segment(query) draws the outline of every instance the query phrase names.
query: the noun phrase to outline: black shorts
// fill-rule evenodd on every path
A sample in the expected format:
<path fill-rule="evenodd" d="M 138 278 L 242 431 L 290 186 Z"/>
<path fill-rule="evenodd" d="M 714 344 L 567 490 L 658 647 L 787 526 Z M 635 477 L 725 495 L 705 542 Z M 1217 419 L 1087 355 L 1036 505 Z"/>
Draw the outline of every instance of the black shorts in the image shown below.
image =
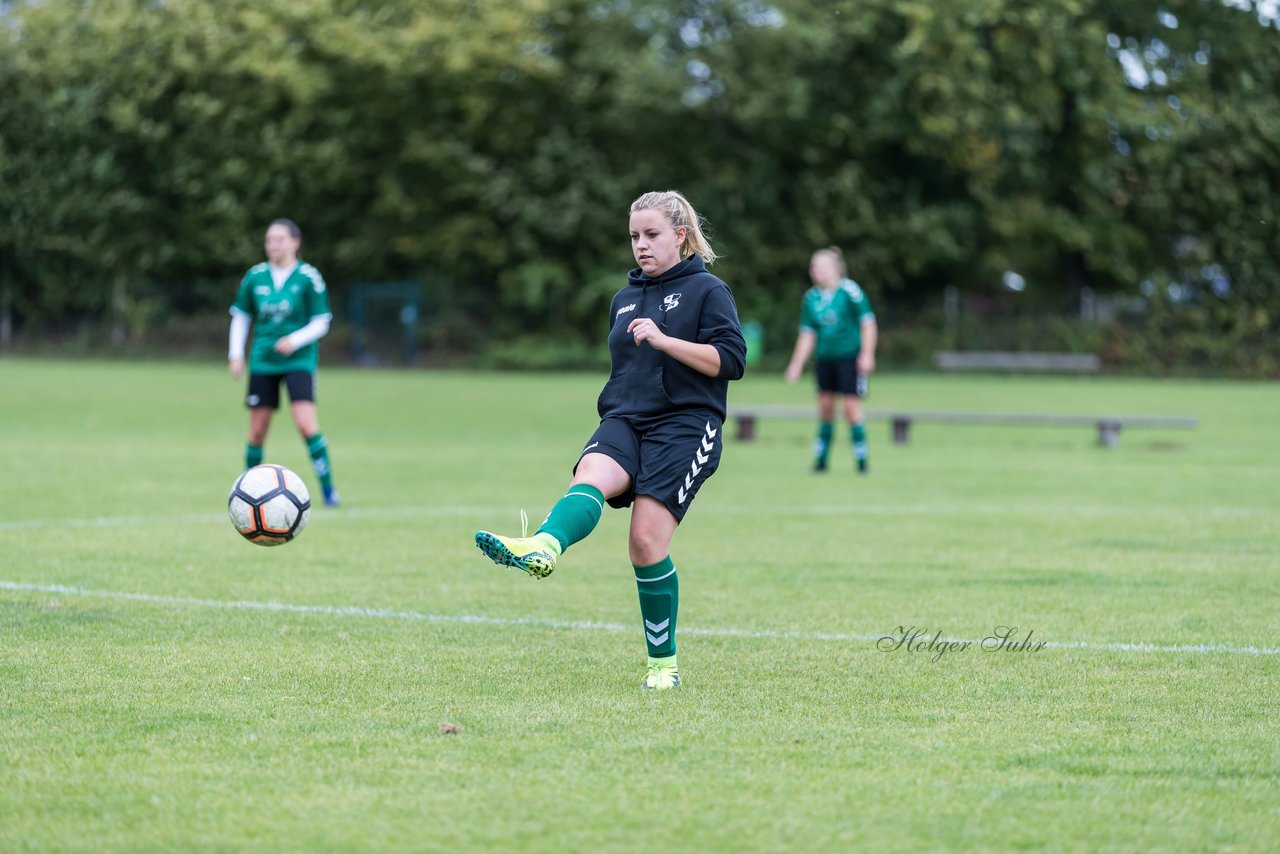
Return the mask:
<path fill-rule="evenodd" d="M 837 393 L 865 398 L 868 392 L 867 375 L 859 372 L 857 366 L 857 356 L 837 359 L 820 359 L 816 361 L 815 370 L 818 392 Z"/>
<path fill-rule="evenodd" d="M 589 453 L 602 453 L 614 460 L 632 477 L 631 488 L 624 493 L 608 500 L 610 506 L 621 509 L 630 506 L 637 495 L 649 496 L 663 503 L 678 522 L 682 520 L 699 488 L 718 469 L 722 448 L 722 422 L 715 414 L 707 411 L 671 413 L 658 419 L 638 422 L 618 417 L 605 418 L 586 444 L 579 459 Z"/>
<path fill-rule="evenodd" d="M 316 398 L 316 376 L 314 372 L 295 371 L 281 374 L 272 374 L 250 373 L 248 383 L 248 390 L 245 403 L 247 407 L 278 409 L 280 400 L 279 386 L 282 379 L 288 389 L 290 401 L 294 403 L 306 401 L 314 402 Z"/>

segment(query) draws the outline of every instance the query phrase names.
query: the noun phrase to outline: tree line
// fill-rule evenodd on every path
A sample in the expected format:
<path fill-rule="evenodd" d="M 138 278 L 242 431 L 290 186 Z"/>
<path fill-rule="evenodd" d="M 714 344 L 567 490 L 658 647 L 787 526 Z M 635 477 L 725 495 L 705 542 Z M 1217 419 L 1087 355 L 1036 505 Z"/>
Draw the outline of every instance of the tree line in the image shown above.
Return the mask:
<path fill-rule="evenodd" d="M 998 291 L 1006 270 L 1023 277 L 1026 302 L 1051 311 L 1074 305 L 1083 289 L 1193 306 L 1214 324 L 1268 331 L 1277 308 L 1276 208 L 1280 203 L 1280 34 L 1265 5 L 1238 0 L 1115 3 L 1098 0 L 958 0 L 945 4 L 908 0 L 389 0 L 43 0 L 0 5 L 0 310 L 22 331 L 81 317 L 117 316 L 127 337 L 163 317 L 224 309 L 243 270 L 258 258 L 265 223 L 289 215 L 304 227 L 304 253 L 341 292 L 347 282 L 422 279 L 456 323 L 456 345 L 524 329 L 570 341 L 597 341 L 609 298 L 629 265 L 626 205 L 645 190 L 679 188 L 708 218 L 744 317 L 792 318 L 813 248 L 841 244 L 856 278 L 881 302 L 907 315 L 951 286 L 968 295 Z"/>

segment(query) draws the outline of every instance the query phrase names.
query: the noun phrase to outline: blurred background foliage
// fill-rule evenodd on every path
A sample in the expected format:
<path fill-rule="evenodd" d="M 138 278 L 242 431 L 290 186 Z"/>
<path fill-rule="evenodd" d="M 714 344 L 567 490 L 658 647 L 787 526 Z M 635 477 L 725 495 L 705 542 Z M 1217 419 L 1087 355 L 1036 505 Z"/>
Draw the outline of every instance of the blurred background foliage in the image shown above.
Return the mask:
<path fill-rule="evenodd" d="M 708 219 L 743 318 L 764 323 L 767 353 L 783 356 L 793 338 L 811 250 L 831 243 L 844 247 L 852 276 L 868 289 L 882 321 L 883 362 L 901 367 L 925 365 L 934 349 L 1060 349 L 1097 351 L 1111 369 L 1279 376 L 1280 39 L 1275 2 L 1040 0 L 786 0 L 384 0 L 38 0 L 0 5 L 0 345 L 23 349 L 217 349 L 225 333 L 225 309 L 245 268 L 259 260 L 265 224 L 286 215 L 304 228 L 304 257 L 322 269 L 334 290 L 336 356 L 343 340 L 343 303 L 352 282 L 419 280 L 426 292 L 417 328 L 424 360 L 547 367 L 599 364 L 609 299 L 632 264 L 626 234 L 626 207 L 643 190 L 680 188 Z"/>

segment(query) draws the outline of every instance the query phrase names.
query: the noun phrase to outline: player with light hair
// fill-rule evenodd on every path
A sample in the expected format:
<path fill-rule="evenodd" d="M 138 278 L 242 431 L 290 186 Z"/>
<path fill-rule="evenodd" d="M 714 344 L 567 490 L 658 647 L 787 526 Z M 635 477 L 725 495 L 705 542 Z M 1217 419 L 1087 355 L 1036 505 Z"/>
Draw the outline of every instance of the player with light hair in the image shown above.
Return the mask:
<path fill-rule="evenodd" d="M 607 505 L 617 508 L 632 506 L 628 550 L 638 589 L 648 657 L 642 688 L 662 690 L 678 687 L 681 680 L 676 657 L 676 625 L 679 591 L 676 569 L 669 552 L 670 542 L 700 488 L 720 465 L 728 383 L 744 374 L 746 349 L 733 296 L 725 283 L 705 269 L 715 256 L 694 207 L 678 191 L 648 192 L 631 203 L 629 219 L 631 249 L 638 266 L 628 273 L 627 283 L 613 298 L 609 309 L 611 374 L 596 402 L 600 423 L 578 457 L 568 489 L 533 536 L 505 537 L 480 530 L 475 536 L 476 545 L 496 564 L 517 568 L 538 579 L 552 573 L 567 548 L 591 534 Z"/>
<path fill-rule="evenodd" d="M 865 474 L 869 468 L 865 421 L 861 402 L 868 394 L 868 377 L 874 371 L 878 326 L 869 302 L 863 289 L 847 276 L 845 260 L 839 248 L 833 246 L 815 251 L 810 261 L 810 277 L 813 284 L 803 296 L 800 329 L 790 362 L 785 372 L 786 381 L 793 383 L 799 378 L 810 355 L 816 353 L 815 369 L 819 409 L 818 432 L 814 447 L 814 471 L 826 471 L 834 431 L 835 395 L 842 394 L 858 473 Z"/>

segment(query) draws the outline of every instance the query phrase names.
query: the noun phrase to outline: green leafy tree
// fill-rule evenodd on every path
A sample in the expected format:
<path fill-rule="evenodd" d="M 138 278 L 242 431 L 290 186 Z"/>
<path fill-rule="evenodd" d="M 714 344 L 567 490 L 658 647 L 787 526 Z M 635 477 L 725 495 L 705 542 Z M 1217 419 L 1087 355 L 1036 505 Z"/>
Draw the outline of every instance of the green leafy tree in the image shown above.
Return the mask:
<path fill-rule="evenodd" d="M 960 0 L 947 4 L 877 0 L 515 0 L 505 3 L 326 0 L 164 0 L 44 0 L 0 9 L 0 214 L 1 288 L 20 319 L 115 315 L 137 334 L 170 311 L 221 310 L 271 218 L 288 215 L 304 225 L 306 254 L 341 289 L 350 279 L 428 278 L 438 295 L 434 305 L 459 319 L 465 346 L 483 346 L 480 318 L 501 338 L 525 334 L 598 344 L 608 299 L 631 261 L 625 243 L 626 205 L 642 191 L 678 187 L 709 217 L 744 316 L 791 317 L 813 247 L 840 243 L 881 306 L 923 304 L 949 284 L 974 294 L 994 291 L 1004 270 L 1018 270 L 1042 311 L 1073 304 L 1083 287 L 1118 292 L 1183 285 L 1228 305 L 1233 329 L 1258 329 L 1257 311 L 1277 311 L 1275 221 L 1280 104 L 1276 22 L 1244 0 L 1113 4 L 1090 0 Z"/>

